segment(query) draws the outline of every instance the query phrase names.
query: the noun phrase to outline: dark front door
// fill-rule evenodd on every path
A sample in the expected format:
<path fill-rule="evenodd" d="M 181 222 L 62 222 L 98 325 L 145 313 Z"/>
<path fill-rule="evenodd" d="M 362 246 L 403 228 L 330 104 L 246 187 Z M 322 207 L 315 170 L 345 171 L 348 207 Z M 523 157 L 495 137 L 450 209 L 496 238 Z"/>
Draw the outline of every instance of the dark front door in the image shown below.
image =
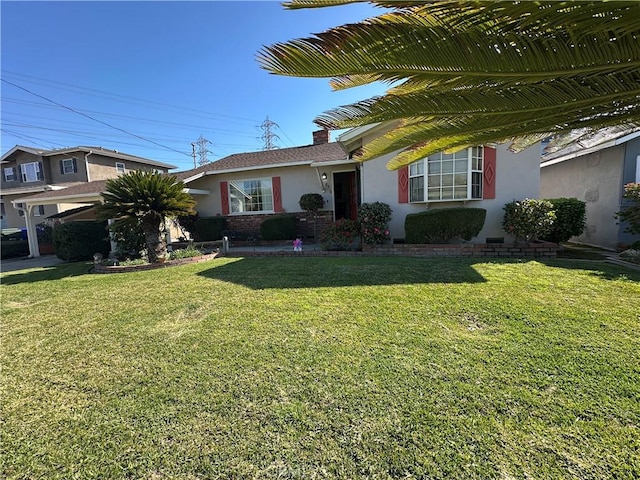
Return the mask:
<path fill-rule="evenodd" d="M 357 216 L 358 200 L 358 193 L 356 176 L 356 172 L 339 172 L 333 174 L 334 193 L 335 219 L 350 219 L 355 220 Z"/>

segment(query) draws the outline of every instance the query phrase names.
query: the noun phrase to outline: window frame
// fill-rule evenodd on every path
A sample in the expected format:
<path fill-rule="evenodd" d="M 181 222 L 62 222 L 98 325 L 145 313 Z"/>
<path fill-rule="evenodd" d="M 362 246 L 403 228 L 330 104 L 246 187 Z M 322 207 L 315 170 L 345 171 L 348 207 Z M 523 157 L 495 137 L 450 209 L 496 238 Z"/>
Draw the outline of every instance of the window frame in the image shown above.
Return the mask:
<path fill-rule="evenodd" d="M 33 215 L 34 217 L 38 216 L 44 216 L 45 214 L 44 209 L 44 205 L 35 205 L 33 208 Z"/>
<path fill-rule="evenodd" d="M 272 177 L 261 177 L 257 178 L 246 178 L 234 180 L 229 180 L 227 184 L 227 193 L 229 201 L 229 215 L 235 215 L 252 214 L 275 213 L 275 205 L 273 181 Z M 266 189 L 260 195 L 260 199 L 249 206 L 254 205 L 262 207 L 258 209 L 246 208 L 247 204 L 240 201 L 236 192 L 245 197 L 256 195 L 249 190 L 255 188 Z M 247 186 L 246 183 L 255 183 L 260 181 L 260 185 L 256 186 L 251 185 Z M 238 209 L 239 204 L 243 205 L 243 209 Z M 240 189 L 240 184 L 243 184 Z"/>
<path fill-rule="evenodd" d="M 125 174 L 126 172 L 126 167 L 125 163 L 121 162 L 115 162 L 115 164 L 116 172 L 119 174 Z"/>
<path fill-rule="evenodd" d="M 18 180 L 16 168 L 14 167 L 4 167 L 3 170 L 3 177 L 5 182 L 13 182 Z M 7 175 L 8 171 L 10 172 L 10 175 Z"/>
<path fill-rule="evenodd" d="M 62 159 L 61 162 L 62 167 L 60 172 L 64 175 L 72 174 L 77 173 L 77 164 L 74 158 L 68 158 L 66 159 Z M 70 162 L 70 171 L 67 171 L 67 162 Z"/>
<path fill-rule="evenodd" d="M 24 183 L 32 183 L 44 180 L 42 169 L 42 165 L 41 162 L 31 162 L 20 164 L 20 171 L 23 184 Z M 35 180 L 30 180 L 28 176 L 28 172 L 26 171 L 28 166 L 35 166 L 35 169 L 33 173 L 35 173 Z"/>
<path fill-rule="evenodd" d="M 441 152 L 426 157 L 410 164 L 408 172 L 408 203 L 453 202 L 464 202 L 472 200 L 481 200 L 483 196 L 484 168 L 484 156 L 483 147 L 471 147 L 452 154 Z M 464 174 L 464 183 L 460 180 Z M 459 194 L 464 190 L 464 196 Z M 464 164 L 464 170 L 460 169 Z"/>

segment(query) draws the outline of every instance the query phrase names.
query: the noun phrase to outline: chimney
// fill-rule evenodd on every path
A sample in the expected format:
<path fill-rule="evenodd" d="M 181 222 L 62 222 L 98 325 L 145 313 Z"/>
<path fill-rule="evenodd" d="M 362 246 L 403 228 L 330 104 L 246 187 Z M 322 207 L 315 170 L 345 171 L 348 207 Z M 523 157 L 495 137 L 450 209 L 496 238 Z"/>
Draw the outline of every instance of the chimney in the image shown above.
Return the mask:
<path fill-rule="evenodd" d="M 321 129 L 323 130 L 314 131 L 313 134 L 313 145 L 325 144 L 329 143 L 329 141 L 330 135 L 328 130 L 326 129 Z"/>

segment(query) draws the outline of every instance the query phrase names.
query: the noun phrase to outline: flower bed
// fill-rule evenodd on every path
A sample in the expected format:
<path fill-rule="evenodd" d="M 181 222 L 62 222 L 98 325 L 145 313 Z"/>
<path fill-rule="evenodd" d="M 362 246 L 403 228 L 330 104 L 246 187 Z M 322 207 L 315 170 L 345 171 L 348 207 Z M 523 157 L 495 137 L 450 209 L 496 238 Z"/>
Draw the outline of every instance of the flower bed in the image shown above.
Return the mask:
<path fill-rule="evenodd" d="M 95 263 L 93 271 L 95 273 L 122 273 L 134 271 L 139 271 L 152 270 L 160 268 L 164 268 L 182 265 L 193 263 L 197 263 L 211 260 L 217 257 L 218 253 L 217 252 L 209 254 L 174 260 L 169 260 L 162 263 L 148 263 L 136 265 L 124 265 L 108 266 Z"/>

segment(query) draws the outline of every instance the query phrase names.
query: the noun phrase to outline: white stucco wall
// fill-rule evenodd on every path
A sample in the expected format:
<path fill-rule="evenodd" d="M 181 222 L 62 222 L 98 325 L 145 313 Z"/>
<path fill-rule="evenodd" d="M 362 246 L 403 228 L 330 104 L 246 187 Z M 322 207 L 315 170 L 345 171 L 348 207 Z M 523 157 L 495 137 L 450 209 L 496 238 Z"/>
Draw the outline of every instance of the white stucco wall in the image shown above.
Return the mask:
<path fill-rule="evenodd" d="M 325 202 L 325 210 L 333 210 L 333 197 L 329 191 L 323 192 L 316 169 L 307 165 L 282 168 L 275 168 L 209 175 L 189 183 L 189 188 L 210 190 L 210 194 L 205 196 L 201 195 L 194 196 L 197 202 L 197 209 L 201 216 L 209 216 L 222 215 L 220 183 L 224 181 L 260 179 L 279 176 L 281 180 L 282 206 L 285 212 L 300 212 L 299 201 L 302 195 L 308 193 L 318 193 L 324 196 Z M 338 166 L 330 168 L 322 168 L 320 173 L 327 172 L 329 183 L 332 177 L 331 172 L 341 170 Z M 247 212 L 247 214 L 255 215 L 259 212 Z"/>
<path fill-rule="evenodd" d="M 601 246 L 606 248 L 615 249 L 617 242 L 619 228 L 616 222 L 615 214 L 620 208 L 620 200 L 622 192 L 622 176 L 624 152 L 624 145 L 620 145 L 551 165 L 541 168 L 541 176 L 540 193 L 542 198 L 574 197 L 586 202 L 587 219 L 585 232 L 580 236 L 573 239 L 586 244 Z"/>
<path fill-rule="evenodd" d="M 386 167 L 387 162 L 393 155 L 391 154 L 362 164 L 362 203 L 383 202 L 389 204 L 393 210 L 390 230 L 392 238 L 404 238 L 404 222 L 407 214 L 420 212 L 428 209 L 467 206 L 487 209 L 487 215 L 484 227 L 478 236 L 471 241 L 478 243 L 484 243 L 487 237 L 507 237 L 501 226 L 504 212 L 503 207 L 507 202 L 528 198 L 538 198 L 540 183 L 540 146 L 536 145 L 518 154 L 509 153 L 506 145 L 498 145 L 496 157 L 496 198 L 488 200 L 476 200 L 460 202 L 398 203 L 398 171 L 389 171 Z"/>

